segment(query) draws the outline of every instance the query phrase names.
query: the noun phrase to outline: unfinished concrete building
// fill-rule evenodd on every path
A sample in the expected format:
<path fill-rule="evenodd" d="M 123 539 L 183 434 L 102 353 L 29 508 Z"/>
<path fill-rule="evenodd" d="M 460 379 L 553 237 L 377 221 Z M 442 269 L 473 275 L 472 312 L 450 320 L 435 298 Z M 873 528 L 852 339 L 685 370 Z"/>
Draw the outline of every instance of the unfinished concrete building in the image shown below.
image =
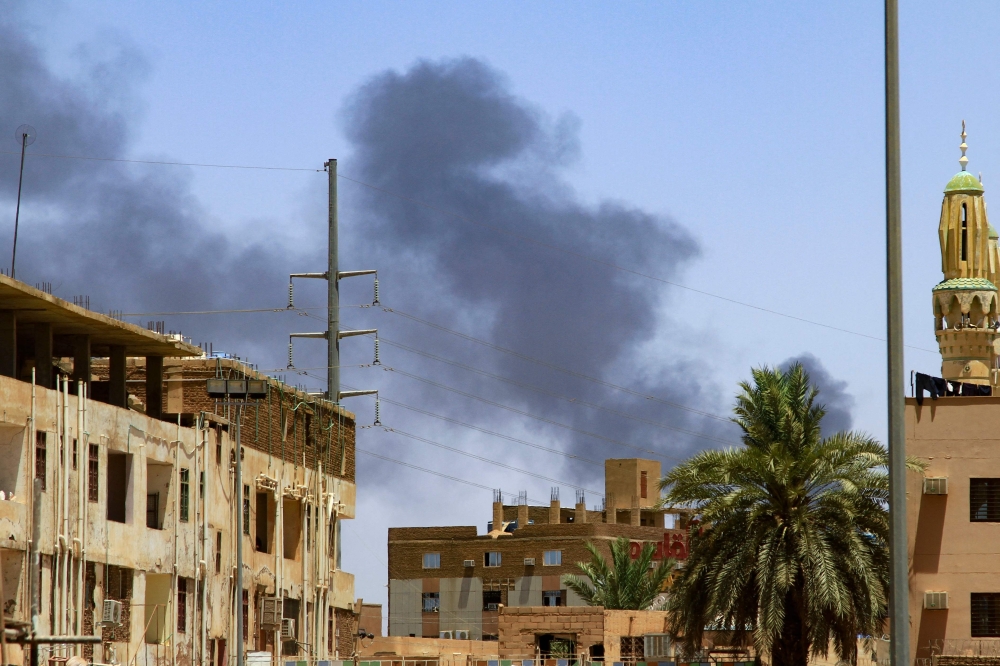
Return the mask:
<path fill-rule="evenodd" d="M 258 664 L 289 659 L 317 661 L 351 656 L 355 628 L 353 576 L 340 569 L 341 521 L 355 517 L 355 417 L 338 406 L 258 374 L 236 359 L 207 358 L 199 347 L 84 309 L 0 274 L 0 568 L 3 586 L 3 613 L 8 623 L 27 622 L 30 611 L 28 564 L 32 527 L 32 483 L 41 480 L 41 605 L 39 633 L 57 635 L 100 635 L 103 641 L 95 646 L 53 645 L 42 657 L 59 659 L 78 654 L 95 662 L 129 665 L 216 666 L 231 665 L 237 622 L 242 624 L 245 648 Z M 235 407 L 209 398 L 205 380 L 212 377 L 264 379 L 267 396 L 241 410 L 241 452 L 234 445 Z M 243 539 L 243 590 L 235 589 L 236 539 Z M 234 462 L 242 455 L 242 506 L 235 503 Z M 28 663 L 18 647 L 8 645 L 8 663 Z"/>

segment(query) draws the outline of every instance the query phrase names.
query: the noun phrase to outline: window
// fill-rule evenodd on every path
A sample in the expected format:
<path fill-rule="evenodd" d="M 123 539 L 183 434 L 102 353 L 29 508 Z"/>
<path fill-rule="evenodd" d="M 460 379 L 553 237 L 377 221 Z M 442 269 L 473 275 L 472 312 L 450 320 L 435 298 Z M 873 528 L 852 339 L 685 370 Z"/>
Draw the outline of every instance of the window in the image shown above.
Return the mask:
<path fill-rule="evenodd" d="M 161 529 L 158 522 L 159 508 L 159 493 L 151 493 L 147 494 L 146 517 L 146 524 L 148 528 L 157 529 Z"/>
<path fill-rule="evenodd" d="M 222 544 L 222 532 L 218 530 L 217 535 L 216 543 L 215 562 L 215 570 L 217 574 L 221 573 L 221 566 Z"/>
<path fill-rule="evenodd" d="M 501 567 L 501 552 L 484 552 L 484 567 Z"/>
<path fill-rule="evenodd" d="M 244 485 L 243 488 L 242 504 L 243 510 L 243 515 L 242 526 L 244 535 L 250 535 L 250 504 L 249 493 L 250 489 L 248 485 Z"/>
<path fill-rule="evenodd" d="M 552 591 L 543 591 L 543 606 L 565 606 L 565 591 L 561 590 L 556 590 Z"/>
<path fill-rule="evenodd" d="M 257 552 L 270 553 L 271 531 L 272 521 L 270 521 L 269 497 L 271 493 L 263 492 L 257 492 L 256 498 L 255 548 Z"/>
<path fill-rule="evenodd" d="M 648 489 L 648 482 L 647 471 L 640 471 L 640 497 L 644 499 L 647 498 Z"/>
<path fill-rule="evenodd" d="M 90 444 L 89 449 L 88 474 L 88 500 L 91 502 L 98 502 L 99 461 L 99 449 L 97 445 Z"/>
<path fill-rule="evenodd" d="M 205 497 L 205 472 L 201 471 L 199 474 L 199 494 L 198 496 L 203 502 Z"/>
<path fill-rule="evenodd" d="M 971 478 L 970 483 L 970 522 L 1000 522 L 1000 478 Z"/>
<path fill-rule="evenodd" d="M 72 441 L 72 469 L 77 471 L 78 467 L 78 458 L 77 460 L 78 452 L 78 442 L 75 437 Z"/>
<path fill-rule="evenodd" d="M 182 468 L 180 471 L 180 513 L 179 520 L 182 522 L 188 522 L 189 518 L 190 490 L 189 473 L 188 469 Z"/>
<path fill-rule="evenodd" d="M 497 611 L 502 601 L 502 592 L 499 590 L 484 590 L 482 594 L 483 598 L 483 611 Z"/>
<path fill-rule="evenodd" d="M 241 598 L 242 602 L 242 626 L 244 642 L 249 641 L 249 607 L 248 590 L 242 590 L 242 594 Z"/>
<path fill-rule="evenodd" d="M 1000 593 L 971 593 L 971 637 L 1000 637 Z"/>
<path fill-rule="evenodd" d="M 177 605 L 177 629 L 179 633 L 186 633 L 187 605 L 187 578 L 180 577 L 178 580 Z"/>
<path fill-rule="evenodd" d="M 47 490 L 46 481 L 46 462 L 47 444 L 46 440 L 47 434 L 43 430 L 36 432 L 36 445 L 35 450 L 36 454 L 35 467 L 35 478 L 41 480 L 41 489 L 43 492 Z"/>
<path fill-rule="evenodd" d="M 128 500 L 131 471 L 131 455 L 123 453 L 107 451 L 107 466 L 105 483 L 107 498 L 107 520 L 124 523 L 128 520 L 133 520 L 129 510 Z"/>
<path fill-rule="evenodd" d="M 543 555 L 543 566 L 558 566 L 562 564 L 562 550 L 551 550 L 549 551 L 545 551 Z"/>
<path fill-rule="evenodd" d="M 440 553 L 425 553 L 423 556 L 423 569 L 436 569 L 440 568 Z"/>
<path fill-rule="evenodd" d="M 429 613 L 435 613 L 439 612 L 440 606 L 440 596 L 438 592 L 422 592 L 422 612 Z"/>
<path fill-rule="evenodd" d="M 967 206 L 963 202 L 961 212 L 961 243 L 960 247 L 961 257 L 961 261 L 967 261 Z"/>
<path fill-rule="evenodd" d="M 171 499 L 170 486 L 173 480 L 174 470 L 172 464 L 147 459 L 146 467 L 147 471 L 146 485 L 147 503 L 147 527 L 159 530 L 164 529 L 167 507 L 173 503 Z"/>

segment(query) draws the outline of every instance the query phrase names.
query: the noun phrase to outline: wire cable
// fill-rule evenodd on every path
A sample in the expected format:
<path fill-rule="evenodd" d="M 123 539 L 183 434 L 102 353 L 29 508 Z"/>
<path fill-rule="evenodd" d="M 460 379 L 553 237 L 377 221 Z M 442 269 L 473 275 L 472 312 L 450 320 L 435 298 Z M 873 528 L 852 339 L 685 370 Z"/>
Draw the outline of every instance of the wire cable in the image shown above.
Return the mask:
<path fill-rule="evenodd" d="M 848 334 L 884 342 L 883 338 L 785 313 L 699 289 L 627 267 L 521 234 L 406 196 L 367 182 L 338 173 L 338 177 L 369 189 L 405 201 L 432 211 L 555 251 L 579 258 L 592 263 L 712 298 L 762 312 Z M 201 163 L 189 163 L 166 161 L 60 155 L 39 153 L 28 153 L 33 156 L 38 157 L 143 164 L 254 170 L 316 172 L 325 172 L 325 169 Z M 906 344 L 905 347 L 930 353 L 940 353 L 937 351 Z M 9 151 L 0 151 L 3 154 L 15 155 L 20 153 Z"/>

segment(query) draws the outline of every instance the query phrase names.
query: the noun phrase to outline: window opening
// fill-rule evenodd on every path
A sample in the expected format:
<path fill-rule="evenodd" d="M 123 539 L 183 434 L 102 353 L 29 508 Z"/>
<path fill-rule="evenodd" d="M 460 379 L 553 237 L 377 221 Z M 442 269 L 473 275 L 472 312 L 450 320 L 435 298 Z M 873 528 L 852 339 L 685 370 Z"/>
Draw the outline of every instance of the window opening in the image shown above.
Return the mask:
<path fill-rule="evenodd" d="M 169 488 L 172 480 L 173 470 L 173 465 L 147 460 L 146 519 L 147 528 L 162 530 L 164 527 L 169 495 Z"/>
<path fill-rule="evenodd" d="M 107 500 L 107 520 L 116 522 L 125 523 L 129 517 L 128 504 L 129 489 L 131 478 L 131 455 L 123 453 L 108 451 L 107 458 L 106 488 Z"/>
<path fill-rule="evenodd" d="M 439 612 L 440 606 L 440 594 L 437 592 L 422 592 L 422 612 L 429 613 L 435 613 Z"/>
<path fill-rule="evenodd" d="M 270 493 L 264 492 L 258 492 L 256 495 L 256 514 L 255 537 L 255 547 L 258 552 L 270 553 L 270 546 L 272 538 L 271 532 L 273 525 L 271 519 L 272 511 L 269 505 L 270 497 Z"/>
<path fill-rule="evenodd" d="M 186 633 L 187 607 L 187 579 L 182 577 L 178 579 L 177 614 L 178 633 Z"/>
<path fill-rule="evenodd" d="M 1000 478 L 971 478 L 970 483 L 970 522 L 1000 522 Z"/>
<path fill-rule="evenodd" d="M 564 590 L 555 590 L 551 591 L 543 591 L 543 606 L 565 606 L 566 594 Z"/>
<path fill-rule="evenodd" d="M 217 574 L 221 573 L 222 544 L 222 532 L 218 530 L 217 535 L 216 543 L 215 564 L 215 570 Z"/>
<path fill-rule="evenodd" d="M 188 469 L 182 468 L 180 471 L 180 515 L 179 520 L 182 522 L 188 522 L 189 518 L 190 490 L 189 473 Z"/>
<path fill-rule="evenodd" d="M 78 441 L 75 437 L 72 441 L 72 469 L 77 471 L 78 467 Z"/>
<path fill-rule="evenodd" d="M 971 637 L 1000 637 L 1000 593 L 971 593 Z"/>
<path fill-rule="evenodd" d="M 544 551 L 543 558 L 543 566 L 558 566 L 562 564 L 562 550 L 551 550 L 549 551 Z"/>
<path fill-rule="evenodd" d="M 97 445 L 91 444 L 89 448 L 88 473 L 88 501 L 93 502 L 98 502 L 99 460 L 99 449 Z"/>
<path fill-rule="evenodd" d="M 47 489 L 46 478 L 47 433 L 39 430 L 36 434 L 36 441 L 35 450 L 36 454 L 35 465 L 35 478 L 41 480 L 41 489 L 44 493 Z"/>
<path fill-rule="evenodd" d="M 436 569 L 440 568 L 440 553 L 423 553 L 423 569 Z"/>
<path fill-rule="evenodd" d="M 961 261 L 967 261 L 967 239 L 968 233 L 967 226 L 967 206 L 963 202 L 961 212 Z"/>
<path fill-rule="evenodd" d="M 502 592 L 499 590 L 483 590 L 483 611 L 498 611 L 499 606 L 502 602 Z"/>
<path fill-rule="evenodd" d="M 250 509 L 249 488 L 248 484 L 243 486 L 242 509 L 242 526 L 244 535 L 250 535 Z"/>
<path fill-rule="evenodd" d="M 497 567 L 501 566 L 501 552 L 491 551 L 493 552 L 484 552 L 484 567 Z"/>
<path fill-rule="evenodd" d="M 648 484 L 647 471 L 641 471 L 640 476 L 640 497 L 644 499 L 647 498 L 647 490 Z"/>

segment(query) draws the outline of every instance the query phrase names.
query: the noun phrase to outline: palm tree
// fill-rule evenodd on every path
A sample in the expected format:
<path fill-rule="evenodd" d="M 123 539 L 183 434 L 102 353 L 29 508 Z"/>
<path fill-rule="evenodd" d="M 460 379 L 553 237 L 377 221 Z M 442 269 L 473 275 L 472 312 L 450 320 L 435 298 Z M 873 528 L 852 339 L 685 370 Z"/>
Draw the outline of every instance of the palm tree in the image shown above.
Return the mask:
<path fill-rule="evenodd" d="M 593 543 L 587 543 L 586 547 L 592 557 L 590 561 L 576 564 L 586 577 L 573 576 L 566 581 L 567 587 L 577 593 L 588 605 L 614 609 L 644 610 L 652 607 L 668 583 L 676 561 L 671 558 L 663 558 L 657 567 L 652 567 L 655 546 L 646 542 L 636 559 L 631 559 L 630 544 L 626 538 L 621 537 L 610 543 L 611 567 Z"/>
<path fill-rule="evenodd" d="M 881 634 L 887 611 L 889 569 L 887 452 L 879 442 L 862 432 L 841 432 L 824 439 L 819 433 L 824 411 L 804 369 L 798 363 L 784 372 L 766 367 L 752 370 L 753 383 L 742 382 L 733 420 L 742 430 L 743 447 L 701 452 L 668 473 L 659 484 L 666 491 L 663 506 L 694 508 L 701 518 L 691 530 L 689 557 L 671 587 L 672 632 L 692 651 L 698 650 L 706 626 L 723 631 L 733 646 L 754 646 L 760 654 L 770 654 L 772 666 L 806 666 L 810 654 L 826 655 L 831 642 L 840 659 L 854 664 L 858 634 Z"/>

